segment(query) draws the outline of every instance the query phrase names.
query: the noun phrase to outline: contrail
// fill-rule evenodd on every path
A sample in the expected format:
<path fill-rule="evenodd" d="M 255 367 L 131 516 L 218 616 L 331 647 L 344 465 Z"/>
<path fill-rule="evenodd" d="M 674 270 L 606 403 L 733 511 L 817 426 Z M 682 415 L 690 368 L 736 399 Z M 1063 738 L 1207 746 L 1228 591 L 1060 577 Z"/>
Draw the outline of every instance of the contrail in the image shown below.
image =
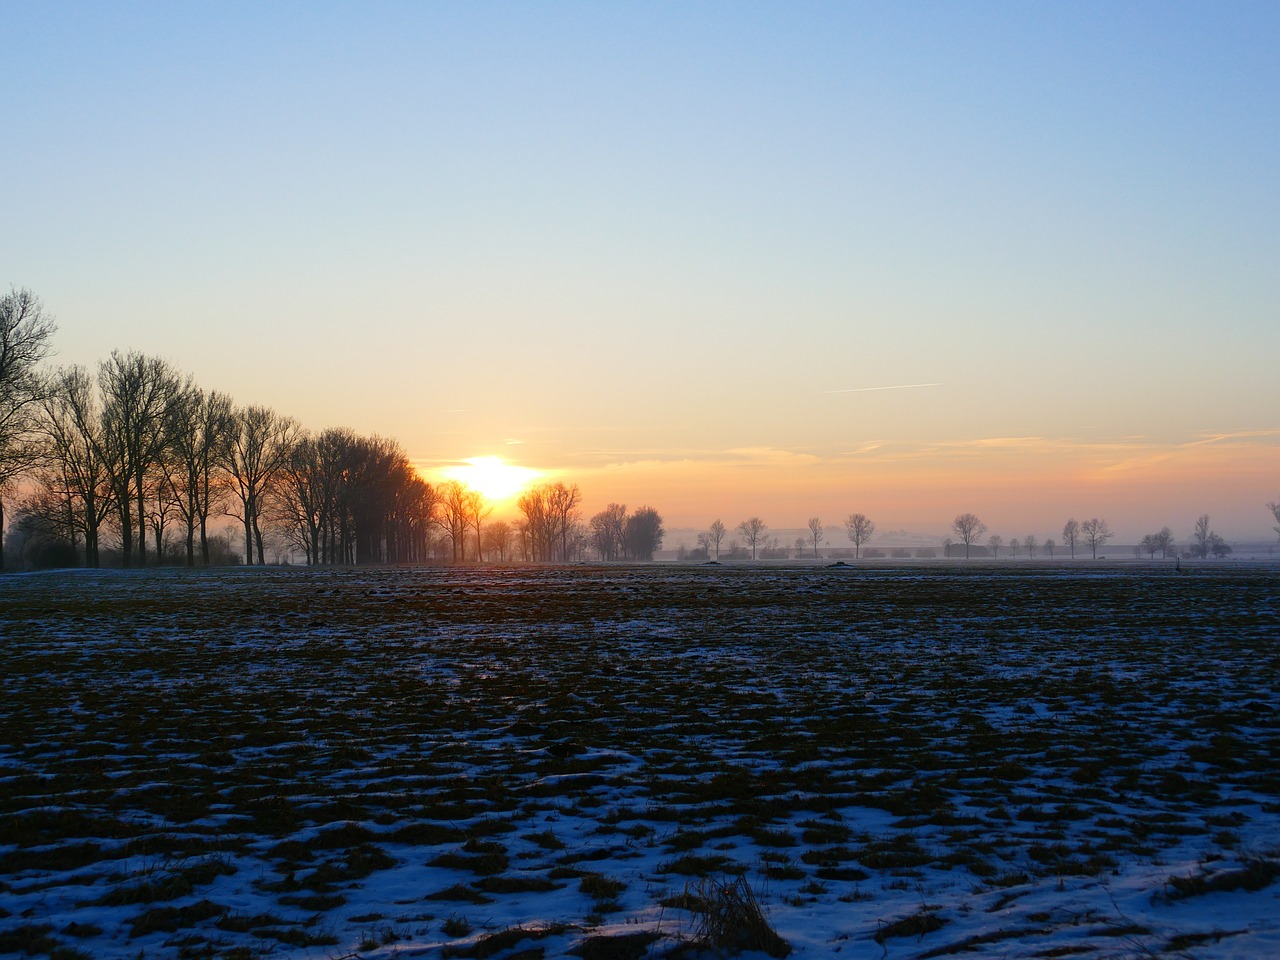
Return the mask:
<path fill-rule="evenodd" d="M 943 385 L 942 383 L 919 383 L 915 384 L 909 384 L 882 386 L 840 389 L 824 391 L 824 393 L 830 394 L 890 390 L 920 388 L 935 387 Z"/>

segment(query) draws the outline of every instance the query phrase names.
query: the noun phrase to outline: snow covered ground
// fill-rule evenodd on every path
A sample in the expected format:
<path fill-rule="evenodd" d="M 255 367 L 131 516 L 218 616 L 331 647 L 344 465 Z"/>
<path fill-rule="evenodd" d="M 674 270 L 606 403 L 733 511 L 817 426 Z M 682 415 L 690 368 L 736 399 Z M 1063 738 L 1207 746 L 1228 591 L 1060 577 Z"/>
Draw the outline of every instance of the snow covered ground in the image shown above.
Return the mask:
<path fill-rule="evenodd" d="M 0 955 L 124 958 L 640 957 L 670 955 L 749 928 L 754 904 L 782 940 L 760 939 L 756 953 L 808 957 L 1280 957 L 1280 569 L 1265 565 L 1128 564 L 784 567 L 633 567 L 62 572 L 0 579 Z"/>

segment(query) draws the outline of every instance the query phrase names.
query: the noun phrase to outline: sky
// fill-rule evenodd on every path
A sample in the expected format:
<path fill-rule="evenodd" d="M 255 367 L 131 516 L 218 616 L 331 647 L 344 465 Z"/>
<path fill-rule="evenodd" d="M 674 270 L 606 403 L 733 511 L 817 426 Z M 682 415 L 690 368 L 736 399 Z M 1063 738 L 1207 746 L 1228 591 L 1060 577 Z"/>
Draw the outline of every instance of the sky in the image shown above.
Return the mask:
<path fill-rule="evenodd" d="M 157 354 L 242 403 L 265 403 L 317 430 L 336 425 L 395 438 L 428 474 L 469 457 L 495 456 L 581 486 L 589 513 L 612 501 L 657 507 L 672 528 L 759 516 L 777 529 L 864 512 L 882 528 L 946 535 L 956 514 L 972 511 L 1003 536 L 1057 536 L 1066 517 L 1102 517 L 1126 540 L 1169 525 L 1184 544 L 1202 512 L 1226 538 L 1273 538 L 1267 501 L 1280 500 L 1280 11 L 1274 2 L 816 3 L 50 3 L 3 0 L 0 117 L 9 136 L 0 157 L 0 285 L 32 288 L 59 322 L 55 363 L 94 366 L 115 348 Z"/>

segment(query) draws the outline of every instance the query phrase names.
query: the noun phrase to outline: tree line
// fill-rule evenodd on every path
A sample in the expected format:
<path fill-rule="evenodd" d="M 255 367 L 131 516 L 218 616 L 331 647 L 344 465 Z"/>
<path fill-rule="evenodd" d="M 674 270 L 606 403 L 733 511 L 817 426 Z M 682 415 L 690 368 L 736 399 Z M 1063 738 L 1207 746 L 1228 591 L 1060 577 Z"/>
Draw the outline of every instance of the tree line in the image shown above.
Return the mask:
<path fill-rule="evenodd" d="M 730 555 L 765 559 L 799 557 L 811 550 L 815 559 L 826 536 L 826 528 L 818 516 L 807 520 L 807 534 L 797 538 L 793 546 L 783 547 L 776 536 L 770 536 L 768 525 L 757 515 L 740 522 L 734 530 L 742 539 L 729 542 Z M 1070 517 L 1062 528 L 1062 545 L 1074 560 L 1077 548 L 1089 548 L 1092 558 L 1115 536 L 1105 519 L 1093 518 L 1082 521 Z M 988 531 L 987 525 L 975 514 L 968 512 L 956 515 L 951 528 L 958 540 L 944 539 L 944 553 L 949 556 L 953 548 L 963 548 L 965 559 L 971 558 L 972 549 Z M 993 557 L 998 557 L 1003 547 L 1016 557 L 1023 551 L 1033 559 L 1039 550 L 1052 559 L 1059 544 L 1054 538 L 1047 538 L 1042 542 L 1033 534 L 1007 541 L 1000 535 L 992 534 L 983 544 Z M 1206 513 L 1196 520 L 1188 555 L 1200 558 L 1229 556 L 1233 548 L 1209 526 L 1210 518 Z M 697 534 L 697 556 L 720 561 L 722 544 L 731 531 L 720 519 L 715 519 L 707 530 Z M 856 560 L 876 529 L 875 523 L 862 513 L 850 513 L 843 523 Z M 1176 539 L 1168 526 L 1145 536 L 1135 548 L 1140 555 L 1178 556 Z M 1275 531 L 1280 536 L 1280 503 L 1268 503 L 1268 508 L 1276 519 Z"/>
<path fill-rule="evenodd" d="M 493 509 L 478 492 L 455 480 L 434 486 L 420 476 L 397 441 L 336 427 L 316 432 L 264 405 L 238 405 L 225 393 L 206 390 L 163 358 L 116 350 L 93 371 L 77 365 L 42 370 L 56 326 L 34 293 L 16 289 L 0 299 L 0 533 L 5 529 L 4 503 L 24 477 L 29 491 L 18 501 L 14 527 L 29 540 L 61 553 L 53 559 L 99 567 L 109 546 L 124 567 L 160 562 L 173 533 L 179 534 L 188 566 L 228 560 L 212 528 L 230 518 L 243 533 L 243 563 L 266 564 L 268 539 L 273 535 L 303 554 L 306 564 L 393 563 L 496 558 L 547 561 L 581 559 L 593 543 L 603 558 L 651 559 L 662 540 L 661 516 L 648 506 L 630 515 L 616 503 L 601 513 L 610 523 L 581 522 L 579 487 L 558 482 L 536 486 L 519 499 L 520 522 L 487 522 Z"/>

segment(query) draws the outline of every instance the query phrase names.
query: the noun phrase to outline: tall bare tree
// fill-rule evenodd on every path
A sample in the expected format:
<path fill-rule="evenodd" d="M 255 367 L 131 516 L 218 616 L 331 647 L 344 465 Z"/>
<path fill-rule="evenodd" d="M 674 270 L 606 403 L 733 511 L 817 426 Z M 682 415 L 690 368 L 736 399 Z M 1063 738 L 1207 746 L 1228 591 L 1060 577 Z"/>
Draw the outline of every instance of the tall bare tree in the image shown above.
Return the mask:
<path fill-rule="evenodd" d="M 470 508 L 469 488 L 459 480 L 449 480 L 440 486 L 440 524 L 451 542 L 453 562 L 466 561 L 466 539 L 470 526 L 469 520 Z"/>
<path fill-rule="evenodd" d="M 1091 548 L 1093 560 L 1097 558 L 1097 548 L 1103 545 L 1114 536 L 1105 519 L 1093 518 L 1080 524 L 1080 530 L 1084 538 Z"/>
<path fill-rule="evenodd" d="M 1062 532 L 1063 542 L 1069 547 L 1071 559 L 1074 559 L 1074 550 L 1081 537 L 1081 524 L 1073 518 L 1065 522 Z"/>
<path fill-rule="evenodd" d="M 231 429 L 223 460 L 233 498 L 228 514 L 240 520 L 244 529 L 246 565 L 253 565 L 256 546 L 257 564 L 265 564 L 265 551 L 262 532 L 263 513 L 268 507 L 269 490 L 288 464 L 301 429 L 296 421 L 264 406 L 251 405 L 233 411 Z"/>
<path fill-rule="evenodd" d="M 234 424 L 232 399 L 223 393 L 204 391 L 188 378 L 171 406 L 168 433 L 170 451 L 165 478 L 175 510 L 185 526 L 185 546 L 187 566 L 195 566 L 195 532 L 199 531 L 200 553 L 204 566 L 210 562 L 208 520 L 222 491 L 219 481 L 220 465 L 226 462 Z"/>
<path fill-rule="evenodd" d="M 767 526 L 758 516 L 753 516 L 739 523 L 737 530 L 742 534 L 752 553 L 752 560 L 756 560 L 757 548 L 765 542 Z"/>
<path fill-rule="evenodd" d="M 721 544 L 728 531 L 721 520 L 718 518 L 712 522 L 708 530 L 708 543 L 714 547 L 714 557 L 718 562 L 719 558 Z"/>
<path fill-rule="evenodd" d="M 1004 543 L 1003 537 L 997 534 L 993 534 L 988 539 L 988 547 L 991 549 L 993 557 L 998 557 L 998 551 Z"/>
<path fill-rule="evenodd" d="M 808 540 L 812 542 L 814 557 L 817 558 L 819 547 L 825 536 L 822 524 L 820 518 L 816 516 L 809 518 L 807 525 L 809 531 Z"/>
<path fill-rule="evenodd" d="M 1034 558 L 1036 549 L 1038 545 L 1038 539 L 1033 535 L 1027 535 L 1023 541 L 1023 545 L 1027 550 L 1029 558 Z"/>
<path fill-rule="evenodd" d="M 145 566 L 148 513 L 146 506 L 149 474 L 160 461 L 166 450 L 171 406 L 180 394 L 181 384 L 177 372 L 166 360 L 132 351 L 126 354 L 114 350 L 108 359 L 99 365 L 99 384 L 103 400 L 104 445 L 122 530 L 122 561 L 125 566 L 131 565 L 133 550 L 133 523 L 138 523 L 137 554 L 139 565 Z"/>
<path fill-rule="evenodd" d="M 1056 546 L 1056 541 L 1052 538 L 1047 538 L 1044 542 L 1043 546 L 1050 559 L 1052 559 L 1054 555 L 1054 550 Z"/>
<path fill-rule="evenodd" d="M 493 508 L 479 491 L 469 490 L 466 499 L 466 516 L 469 527 L 473 530 L 475 535 L 476 557 L 478 561 L 483 562 L 484 558 L 482 532 L 482 523 L 493 513 Z"/>
<path fill-rule="evenodd" d="M 964 544 L 966 560 L 970 555 L 970 548 L 973 542 L 987 530 L 987 526 L 973 513 L 964 513 L 955 518 L 952 528 Z"/>
<path fill-rule="evenodd" d="M 875 524 L 862 513 L 852 513 L 846 518 L 845 525 L 849 538 L 855 545 L 855 559 L 860 558 L 860 546 L 869 541 L 875 530 Z"/>
<path fill-rule="evenodd" d="M 101 405 L 96 382 L 82 366 L 57 369 L 48 379 L 41 405 L 40 429 L 46 454 L 45 469 L 48 486 L 57 486 L 65 499 L 68 515 L 84 536 L 85 566 L 98 567 L 100 563 L 100 529 L 115 509 L 112 479 L 106 458 Z"/>
<path fill-rule="evenodd" d="M 37 366 L 49 353 L 56 324 L 36 295 L 26 288 L 11 288 L 8 294 L 0 298 L 0 572 L 4 569 L 3 538 L 4 525 L 4 496 L 8 488 L 20 473 L 31 465 L 35 452 L 34 434 L 43 382 Z"/>

